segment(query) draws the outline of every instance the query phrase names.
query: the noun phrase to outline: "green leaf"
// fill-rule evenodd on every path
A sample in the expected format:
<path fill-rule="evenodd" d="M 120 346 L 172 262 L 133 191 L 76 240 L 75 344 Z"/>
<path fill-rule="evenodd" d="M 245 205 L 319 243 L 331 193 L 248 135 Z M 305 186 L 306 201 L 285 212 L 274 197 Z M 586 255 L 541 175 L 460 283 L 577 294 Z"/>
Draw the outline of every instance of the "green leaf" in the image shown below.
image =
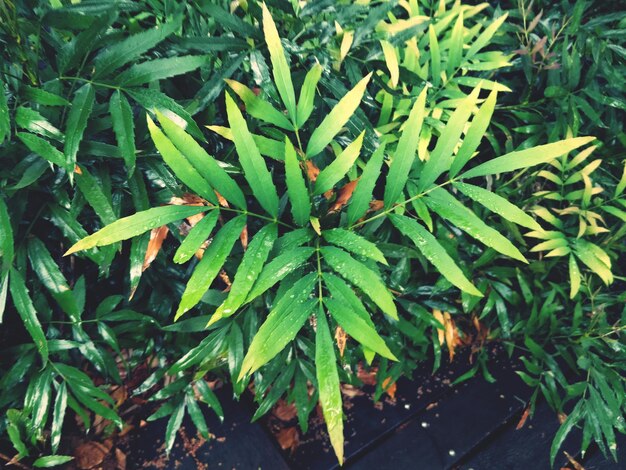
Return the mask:
<path fill-rule="evenodd" d="M 246 209 L 246 201 L 243 193 L 236 182 L 227 173 L 214 158 L 207 153 L 195 140 L 173 121 L 157 111 L 157 115 L 160 123 L 165 133 L 170 140 L 185 157 L 200 175 L 227 200 L 242 209 Z"/>
<path fill-rule="evenodd" d="M 343 406 L 339 379 L 333 342 L 325 313 L 320 305 L 317 316 L 317 326 L 315 348 L 315 363 L 320 401 L 330 440 L 340 465 L 343 465 L 343 448 L 344 444 L 343 431 Z"/>
<path fill-rule="evenodd" d="M 273 223 L 262 228 L 253 238 L 246 251 L 238 268 L 231 286 L 229 294 L 225 301 L 220 305 L 209 321 L 208 326 L 222 318 L 228 317 L 234 314 L 244 303 L 255 282 L 258 278 L 277 237 L 277 226 Z"/>
<path fill-rule="evenodd" d="M 550 451 L 550 458 L 551 466 L 553 466 L 557 453 L 567 436 L 576 424 L 579 422 L 583 415 L 583 406 L 585 402 L 584 400 L 579 400 L 574 408 L 560 427 L 556 433 L 553 440 Z"/>
<path fill-rule="evenodd" d="M 191 216 L 209 210 L 204 206 L 177 206 L 172 205 L 152 208 L 118 220 L 76 243 L 66 252 L 64 256 L 83 250 L 98 246 L 103 246 L 134 237 L 150 230 Z"/>
<path fill-rule="evenodd" d="M 388 348 L 383 340 L 378 334 L 375 329 L 366 322 L 347 305 L 338 300 L 325 298 L 324 302 L 328 310 L 349 336 L 350 336 L 366 347 L 386 358 L 397 361 L 397 359 Z"/>
<path fill-rule="evenodd" d="M 344 251 L 334 247 L 326 246 L 319 249 L 324 259 L 333 270 L 362 290 L 384 313 L 397 320 L 397 310 L 391 295 L 377 274 L 362 263 L 357 261 Z"/>
<path fill-rule="evenodd" d="M 37 238 L 31 238 L 28 243 L 28 254 L 33 270 L 46 288 L 65 313 L 67 313 L 72 321 L 79 321 L 81 313 L 76 299 L 65 278 L 43 242 Z"/>
<path fill-rule="evenodd" d="M 155 27 L 149 30 L 132 35 L 123 40 L 108 47 L 99 53 L 95 59 L 94 64 L 94 78 L 106 76 L 128 63 L 133 62 L 140 56 L 160 43 L 180 27 L 182 17 L 178 16 L 175 20 Z"/>
<path fill-rule="evenodd" d="M 196 427 L 197 432 L 205 439 L 209 439 L 209 432 L 206 421 L 202 412 L 192 392 L 191 391 L 186 394 L 185 399 L 187 409 L 188 413 Z"/>
<path fill-rule="evenodd" d="M 11 131 L 11 127 L 9 111 L 8 104 L 6 98 L 4 83 L 0 80 L 0 144 L 2 144 L 7 136 L 9 136 Z"/>
<path fill-rule="evenodd" d="M 613 276 L 610 264 L 605 261 L 609 261 L 604 252 L 598 247 L 592 243 L 579 239 L 574 243 L 574 254 L 590 269 L 601 278 L 606 285 L 613 283 Z"/>
<path fill-rule="evenodd" d="M 573 254 L 569 254 L 569 263 L 570 291 L 570 299 L 574 298 L 580 289 L 581 281 L 581 276 L 579 267 Z"/>
<path fill-rule="evenodd" d="M 358 82 L 356 86 L 343 97 L 341 99 L 313 132 L 309 141 L 305 152 L 308 158 L 313 157 L 323 151 L 325 147 L 329 144 L 347 122 L 357 109 L 360 103 L 372 74 L 370 73 Z"/>
<path fill-rule="evenodd" d="M 425 107 L 427 87 L 424 87 L 414 104 L 412 108 L 401 135 L 386 179 L 384 197 L 385 207 L 391 207 L 400 197 L 405 186 L 414 161 L 419 141 L 419 137 L 425 115 Z"/>
<path fill-rule="evenodd" d="M 386 265 L 388 264 L 382 252 L 378 249 L 376 245 L 368 240 L 352 231 L 347 230 L 340 228 L 323 231 L 322 236 L 328 242 L 360 256 L 372 259 Z"/>
<path fill-rule="evenodd" d="M 0 256 L 1 260 L 0 269 L 0 274 L 6 274 L 8 271 L 13 261 L 14 253 L 14 241 L 12 225 L 7 206 L 3 198 L 0 196 Z M 2 306 L 0 304 L 0 310 L 2 310 Z"/>
<path fill-rule="evenodd" d="M 56 454 L 60 443 L 67 404 L 67 387 L 64 380 L 57 388 L 55 401 L 53 411 L 53 416 L 50 434 L 50 439 L 52 452 Z"/>
<path fill-rule="evenodd" d="M 178 150 L 175 146 L 156 125 L 148 115 L 146 115 L 149 131 L 157 149 L 167 164 L 182 182 L 200 196 L 217 205 L 217 198 L 213 190 L 206 179 L 202 176 L 190 162 L 186 156 Z"/>
<path fill-rule="evenodd" d="M 32 338 L 44 364 L 48 362 L 48 347 L 45 335 L 37 316 L 35 308 L 29 296 L 28 291 L 23 278 L 19 272 L 15 269 L 11 267 L 10 274 L 10 290 L 14 305 L 23 322 L 26 329 Z"/>
<path fill-rule="evenodd" d="M 365 215 L 373 196 L 373 192 L 377 181 L 380 174 L 384 158 L 385 146 L 383 142 L 372 155 L 366 165 L 360 177 L 349 204 L 347 212 L 348 221 L 347 222 L 349 226 L 353 225 L 356 221 Z"/>
<path fill-rule="evenodd" d="M 175 441 L 178 431 L 181 427 L 185 411 L 185 402 L 181 401 L 179 405 L 175 409 L 171 415 L 169 419 L 166 427 L 165 438 L 165 447 L 166 455 L 169 455 Z"/>
<path fill-rule="evenodd" d="M 453 161 L 452 157 L 454 149 L 457 145 L 469 118 L 476 104 L 480 88 L 476 87 L 468 97 L 462 100 L 451 116 L 439 137 L 436 146 L 425 163 L 420 174 L 418 185 L 418 191 L 422 191 L 430 187 L 443 172 L 450 168 Z"/>
<path fill-rule="evenodd" d="M 317 62 L 309 71 L 306 76 L 300 92 L 297 108 L 296 127 L 301 128 L 306 122 L 310 116 L 314 108 L 315 91 L 323 71 L 323 67 Z"/>
<path fill-rule="evenodd" d="M 321 171 L 317 177 L 313 195 L 320 195 L 333 188 L 347 173 L 352 167 L 358 158 L 363 143 L 364 131 L 337 156 L 333 162 Z"/>
<path fill-rule="evenodd" d="M 430 75 L 434 86 L 437 87 L 439 86 L 441 79 L 441 58 L 440 49 L 436 33 L 434 28 L 432 24 L 429 25 L 428 39 L 430 51 Z"/>
<path fill-rule="evenodd" d="M 452 77 L 459 66 L 460 65 L 463 53 L 463 44 L 464 46 L 463 37 L 464 30 L 463 19 L 463 11 L 460 11 L 452 31 L 450 41 L 448 58 L 447 69 L 447 76 Z"/>
<path fill-rule="evenodd" d="M 109 103 L 109 111 L 111 115 L 113 127 L 117 142 L 124 159 L 128 171 L 130 176 L 134 171 L 136 157 L 135 150 L 134 122 L 132 110 L 128 101 L 124 95 L 118 89 L 112 96 Z"/>
<path fill-rule="evenodd" d="M 265 122 L 273 124 L 284 129 L 292 131 L 294 127 L 287 117 L 262 98 L 258 96 L 246 86 L 234 80 L 226 79 L 225 81 L 234 92 L 241 98 L 245 105 L 245 111 L 252 116 Z"/>
<path fill-rule="evenodd" d="M 74 458 L 73 456 L 55 455 L 51 455 L 49 456 L 44 456 L 37 459 L 33 464 L 34 467 L 41 468 L 47 468 L 59 466 L 64 464 L 73 460 Z"/>
<path fill-rule="evenodd" d="M 246 303 L 251 301 L 265 292 L 288 275 L 305 264 L 315 251 L 315 249 L 310 247 L 297 247 L 286 250 L 280 255 L 275 258 L 264 267 L 247 298 Z"/>
<path fill-rule="evenodd" d="M 63 168 L 67 168 L 67 162 L 64 154 L 47 141 L 33 134 L 29 133 L 18 132 L 16 135 L 26 146 L 31 151 L 52 163 Z"/>
<path fill-rule="evenodd" d="M 549 162 L 575 149 L 587 144 L 595 139 L 595 137 L 578 137 L 562 140 L 554 143 L 538 146 L 528 149 L 512 152 L 479 165 L 460 175 L 460 178 L 469 178 L 507 172 L 529 167 L 543 163 Z"/>
<path fill-rule="evenodd" d="M 465 276 L 461 270 L 450 256 L 433 235 L 416 221 L 407 217 L 391 214 L 390 217 L 391 222 L 397 227 L 399 231 L 412 240 L 412 241 L 419 250 L 438 270 L 447 280 L 460 289 L 472 295 L 482 297 L 483 295 Z"/>
<path fill-rule="evenodd" d="M 24 86 L 23 89 L 25 98 L 40 104 L 48 106 L 66 106 L 71 104 L 64 98 L 58 95 L 39 88 L 32 87 L 28 86 Z"/>
<path fill-rule="evenodd" d="M 15 113 L 14 121 L 17 127 L 25 129 L 48 138 L 52 138 L 58 141 L 64 141 L 64 136 L 59 129 L 54 126 L 38 112 L 32 109 L 20 106 Z"/>
<path fill-rule="evenodd" d="M 99 180 L 92 175 L 85 167 L 80 166 L 80 172 L 77 172 L 76 177 L 77 186 L 82 194 L 104 224 L 109 224 L 114 222 L 117 218 L 110 199 L 104 192 L 102 185 Z"/>
<path fill-rule="evenodd" d="M 309 298 L 317 277 L 317 273 L 310 273 L 299 280 L 287 291 L 275 305 L 253 339 L 249 349 L 243 361 L 238 381 L 247 375 L 253 373 L 268 362 L 286 347 L 288 343 L 294 339 L 317 302 Z"/>
<path fill-rule="evenodd" d="M 273 20 L 269 11 L 264 3 L 262 3 L 263 19 L 262 17 L 264 36 L 269 50 L 275 84 L 292 121 L 296 122 L 296 105 L 295 94 L 288 63 L 281 42 L 279 35 Z"/>
<path fill-rule="evenodd" d="M 219 215 L 219 210 L 213 209 L 210 213 L 204 216 L 189 232 L 175 253 L 173 260 L 176 263 L 184 263 L 190 260 L 207 239 L 217 223 Z"/>
<path fill-rule="evenodd" d="M 492 22 L 478 37 L 472 44 L 467 52 L 465 58 L 467 62 L 470 59 L 484 47 L 489 44 L 490 41 L 496 32 L 508 17 L 508 13 L 506 13 L 501 16 Z"/>
<path fill-rule="evenodd" d="M 222 267 L 234 244 L 239 237 L 246 223 L 246 215 L 241 215 L 227 222 L 218 232 L 209 246 L 206 250 L 201 260 L 196 267 L 187 285 L 182 297 L 174 319 L 175 321 L 182 315 L 195 306 L 201 299 L 210 286 Z"/>
<path fill-rule="evenodd" d="M 226 105 L 228 118 L 231 128 L 235 145 L 244 174 L 244 175 L 250 186 L 254 195 L 265 210 L 273 217 L 277 217 L 279 201 L 276 188 L 272 180 L 271 175 L 249 131 L 246 123 L 237 105 L 230 96 L 226 93 Z"/>
<path fill-rule="evenodd" d="M 280 161 L 283 160 L 285 150 L 283 142 L 272 139 L 256 134 L 251 134 L 254 141 L 258 148 L 259 152 L 263 155 Z M 234 141 L 231 129 L 227 127 L 214 125 L 206 126 L 206 127 L 227 140 Z"/>
<path fill-rule="evenodd" d="M 468 130 L 464 138 L 463 142 L 454 159 L 450 168 L 450 176 L 453 177 L 459 172 L 472 157 L 479 145 L 488 128 L 495 106 L 497 99 L 497 91 L 493 90 L 482 105 L 472 121 Z"/>
<path fill-rule="evenodd" d="M 91 84 L 88 83 L 82 86 L 76 93 L 68 116 L 65 137 L 64 153 L 66 157 L 66 167 L 72 171 L 76 162 L 76 157 L 80 143 L 95 101 L 95 92 Z"/>
<path fill-rule="evenodd" d="M 221 405 L 217 397 L 214 392 L 210 389 L 209 385 L 203 380 L 197 380 L 196 385 L 198 392 L 202 398 L 202 400 L 212 408 L 220 419 L 220 421 L 224 421 L 224 413 Z"/>
<path fill-rule="evenodd" d="M 311 203 L 308 192 L 297 155 L 294 146 L 286 136 L 285 141 L 285 169 L 287 189 L 288 194 L 291 204 L 291 209 L 294 220 L 298 225 L 303 226 L 308 225 L 311 212 Z"/>
<path fill-rule="evenodd" d="M 115 81 L 118 85 L 125 87 L 132 87 L 188 73 L 206 64 L 208 60 L 208 56 L 176 56 L 178 57 L 162 58 L 153 60 L 134 65 L 117 77 Z"/>
<path fill-rule="evenodd" d="M 398 85 L 399 77 L 399 68 L 398 59 L 395 47 L 389 42 L 385 40 L 380 40 L 381 45 L 384 57 L 390 76 L 390 82 L 392 87 L 394 88 Z"/>
<path fill-rule="evenodd" d="M 505 219 L 517 224 L 528 228 L 532 230 L 542 230 L 541 226 L 531 217 L 522 210 L 502 197 L 488 190 L 469 184 L 459 182 L 454 184 L 455 188 L 473 200 L 479 203 L 491 211 L 501 216 Z"/>
<path fill-rule="evenodd" d="M 126 91 L 130 96 L 148 111 L 152 111 L 157 110 L 164 114 L 166 113 L 173 117 L 181 117 L 187 124 L 187 131 L 197 139 L 204 141 L 204 135 L 190 114 L 180 105 L 174 100 L 163 93 L 157 90 L 149 88 L 134 88 Z"/>
<path fill-rule="evenodd" d="M 425 199 L 426 204 L 436 213 L 487 246 L 505 255 L 523 262 L 528 262 L 518 249 L 505 237 L 498 231 L 488 226 L 473 212 L 462 204 L 453 196 L 443 188 L 439 188 L 431 190 Z"/>

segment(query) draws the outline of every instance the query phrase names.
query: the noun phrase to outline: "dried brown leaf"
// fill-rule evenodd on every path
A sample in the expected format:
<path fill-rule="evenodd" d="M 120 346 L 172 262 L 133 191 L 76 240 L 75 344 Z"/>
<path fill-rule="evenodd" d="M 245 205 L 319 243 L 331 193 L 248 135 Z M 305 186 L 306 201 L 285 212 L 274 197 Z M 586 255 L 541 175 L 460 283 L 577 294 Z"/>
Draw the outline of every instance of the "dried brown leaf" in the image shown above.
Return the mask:
<path fill-rule="evenodd" d="M 169 228 L 165 225 L 151 230 L 150 238 L 144 259 L 143 267 L 142 270 L 145 271 L 155 259 L 162 246 L 163 242 L 167 236 L 169 232 Z"/>
<path fill-rule="evenodd" d="M 337 326 L 335 333 L 335 338 L 340 354 L 341 357 L 343 357 L 347 341 L 347 335 L 344 329 L 339 326 Z"/>

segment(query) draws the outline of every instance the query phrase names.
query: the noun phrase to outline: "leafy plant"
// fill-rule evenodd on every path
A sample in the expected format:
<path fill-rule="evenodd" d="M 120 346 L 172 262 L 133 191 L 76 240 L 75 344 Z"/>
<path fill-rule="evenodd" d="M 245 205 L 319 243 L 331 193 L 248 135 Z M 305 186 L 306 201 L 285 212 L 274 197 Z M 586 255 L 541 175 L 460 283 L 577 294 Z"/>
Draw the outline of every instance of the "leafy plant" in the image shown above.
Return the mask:
<path fill-rule="evenodd" d="M 197 223 L 174 256 L 177 262 L 189 260 L 189 256 L 177 256 L 182 252 L 193 253 L 211 234 L 219 217 L 224 221 L 193 271 L 181 299 L 175 320 L 197 305 L 212 284 L 245 227 L 248 234 L 257 228 L 234 273 L 229 295 L 208 323 L 226 331 L 236 313 L 245 314 L 246 305 L 255 301 L 274 286 L 269 314 L 254 336 L 233 380 L 240 383 L 286 349 L 290 349 L 308 317 L 315 332 L 315 363 L 317 387 L 333 447 L 340 462 L 343 458 L 343 429 L 338 369 L 326 313 L 369 351 L 391 360 L 396 358 L 376 331 L 375 324 L 360 297 L 368 298 L 390 321 L 398 320 L 397 307 L 379 272 L 386 263 L 384 256 L 368 238 L 374 230 L 398 229 L 397 236 L 406 236 L 451 284 L 472 295 L 482 296 L 447 250 L 407 207 L 414 201 L 506 256 L 526 262 L 525 258 L 510 241 L 486 224 L 444 187 L 454 188 L 514 223 L 533 227 L 537 224 L 525 213 L 493 193 L 461 181 L 537 165 L 590 142 L 594 138 L 574 138 L 485 161 L 461 173 L 478 146 L 496 96 L 494 91 L 470 122 L 481 88 L 476 88 L 452 114 L 426 161 L 414 159 L 426 111 L 425 102 L 427 87 L 417 96 L 391 158 L 387 178 L 381 178 L 384 146 L 368 159 L 359 157 L 364 133 L 343 148 L 334 141 L 360 102 L 370 77 L 365 77 L 337 103 L 327 116 L 310 131 L 305 127 L 311 104 L 301 100 L 297 102 L 285 54 L 269 11 L 263 7 L 264 34 L 269 49 L 274 80 L 286 111 L 286 117 L 271 104 L 238 84 L 229 83 L 239 95 L 252 116 L 290 132 L 297 142 L 297 148 L 286 135 L 283 154 L 273 154 L 274 160 L 265 160 L 235 101 L 226 94 L 226 111 L 245 186 L 238 185 L 181 127 L 160 112 L 156 114 L 162 130 L 148 117 L 148 129 L 163 159 L 182 182 L 205 200 L 203 205 L 188 208 L 195 213 L 205 210 L 210 223 Z M 124 240 L 181 217 L 179 206 L 150 209 L 119 220 L 73 245 L 67 254 Z M 358 176 L 356 165 L 360 158 L 364 168 L 344 215 L 342 206 L 329 210 L 327 201 Z M 383 206 L 366 216 L 375 182 L 385 182 Z M 291 365 L 275 381 L 288 384 L 296 368 Z M 319 172 L 309 173 L 306 180 L 301 167 L 323 167 Z M 303 88 L 299 96 L 312 100 L 315 93 Z M 462 132 L 469 123 L 468 134 L 455 154 Z M 242 196 L 249 191 L 254 198 L 254 207 Z M 350 217 L 352 203 L 359 209 Z M 305 86 L 314 86 L 313 80 L 305 81 Z M 219 205 L 216 200 L 218 192 L 223 198 Z M 448 177 L 440 183 L 440 176 L 447 173 Z M 304 131 L 309 138 L 302 144 Z M 319 74 L 315 67 L 308 73 Z M 291 214 L 286 211 L 287 199 Z"/>

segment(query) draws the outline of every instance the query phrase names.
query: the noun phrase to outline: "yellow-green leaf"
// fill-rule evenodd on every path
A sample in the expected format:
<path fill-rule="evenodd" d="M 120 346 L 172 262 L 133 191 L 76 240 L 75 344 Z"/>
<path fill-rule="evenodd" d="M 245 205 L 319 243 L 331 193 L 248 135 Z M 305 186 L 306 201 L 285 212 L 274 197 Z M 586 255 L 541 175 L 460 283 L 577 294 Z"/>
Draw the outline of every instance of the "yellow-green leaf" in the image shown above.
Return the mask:
<path fill-rule="evenodd" d="M 352 167 L 358 158 L 363 142 L 365 131 L 364 131 L 337 156 L 333 162 L 321 171 L 317 177 L 314 190 L 314 195 L 319 195 L 333 188 L 346 174 Z"/>
<path fill-rule="evenodd" d="M 285 169 L 287 189 L 288 194 L 291 204 L 291 211 L 295 222 L 300 226 L 304 226 L 308 224 L 311 212 L 311 203 L 308 192 L 296 152 L 290 140 L 286 137 L 285 142 Z"/>
<path fill-rule="evenodd" d="M 345 95 L 341 99 L 313 132 L 307 145 L 306 152 L 307 157 L 310 158 L 320 153 L 333 139 L 347 122 L 357 109 L 359 105 L 372 74 L 370 73 L 358 82 L 356 86 Z"/>

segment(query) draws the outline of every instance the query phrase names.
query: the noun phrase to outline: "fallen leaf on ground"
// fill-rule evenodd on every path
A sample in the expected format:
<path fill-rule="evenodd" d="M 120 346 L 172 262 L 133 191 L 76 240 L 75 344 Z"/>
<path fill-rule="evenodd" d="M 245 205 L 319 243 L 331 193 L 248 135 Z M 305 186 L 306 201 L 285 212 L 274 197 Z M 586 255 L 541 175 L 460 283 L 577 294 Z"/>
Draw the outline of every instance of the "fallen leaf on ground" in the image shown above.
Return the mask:
<path fill-rule="evenodd" d="M 383 381 L 382 386 L 383 389 L 392 400 L 395 400 L 395 396 L 397 388 L 396 382 L 392 381 L 391 377 L 388 377 Z"/>
<path fill-rule="evenodd" d="M 530 412 L 530 406 L 528 406 L 524 411 L 516 427 L 516 430 L 522 429 L 524 426 L 529 416 Z"/>
<path fill-rule="evenodd" d="M 306 170 L 308 179 L 312 182 L 315 182 L 320 172 L 319 168 L 310 160 L 306 160 L 305 164 L 306 166 Z"/>
<path fill-rule="evenodd" d="M 273 410 L 273 415 L 282 421 L 289 421 L 293 419 L 297 416 L 297 410 L 295 404 L 288 404 L 284 399 L 280 399 L 277 403 Z"/>
<path fill-rule="evenodd" d="M 299 441 L 299 437 L 298 432 L 296 427 L 288 427 L 280 430 L 277 435 L 277 440 L 280 446 L 284 450 L 288 449 L 292 451 L 298 446 Z"/>
<path fill-rule="evenodd" d="M 74 452 L 75 462 L 79 469 L 84 470 L 88 470 L 102 463 L 111 450 L 101 443 L 93 441 L 88 441 L 78 446 Z"/>
<path fill-rule="evenodd" d="M 329 210 L 329 213 L 339 211 L 350 200 L 359 180 L 358 178 L 349 182 L 341 188 L 339 189 L 336 201 L 332 205 Z"/>

